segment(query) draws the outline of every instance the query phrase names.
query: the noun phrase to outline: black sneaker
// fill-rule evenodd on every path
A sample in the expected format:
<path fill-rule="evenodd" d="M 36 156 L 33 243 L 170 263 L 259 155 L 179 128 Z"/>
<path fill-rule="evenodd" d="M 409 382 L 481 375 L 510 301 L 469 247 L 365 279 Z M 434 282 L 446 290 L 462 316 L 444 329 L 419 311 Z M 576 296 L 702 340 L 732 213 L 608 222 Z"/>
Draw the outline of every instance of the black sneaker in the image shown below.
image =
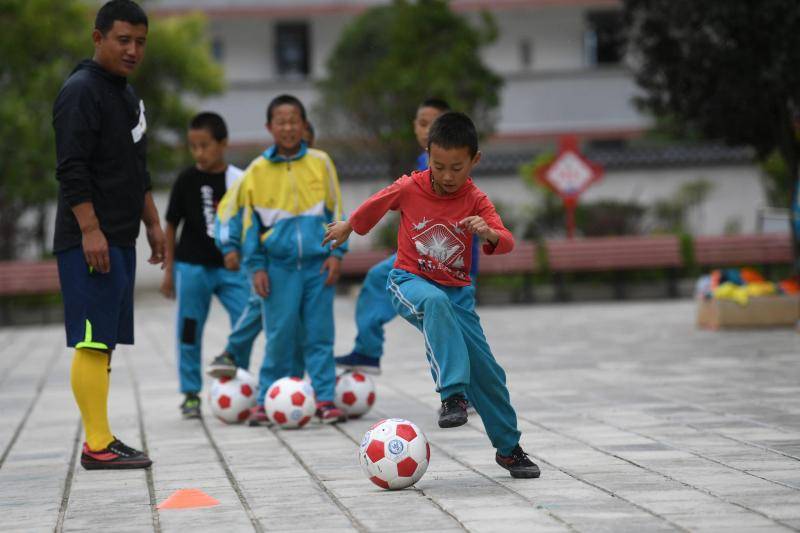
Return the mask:
<path fill-rule="evenodd" d="M 503 456 L 498 453 L 496 455 L 496 460 L 497 464 L 509 471 L 514 478 L 538 478 L 540 475 L 540 468 L 528 458 L 528 454 L 523 451 L 521 447 L 517 445 L 512 452 L 510 456 Z"/>
<path fill-rule="evenodd" d="M 214 378 L 218 378 L 227 377 L 231 378 L 235 377 L 237 369 L 236 363 L 232 356 L 226 352 L 216 357 L 206 368 L 206 374 Z"/>
<path fill-rule="evenodd" d="M 467 412 L 467 402 L 464 396 L 460 394 L 455 394 L 442 401 L 442 405 L 440 410 L 438 423 L 440 428 L 446 428 L 457 427 L 466 424 L 468 419 Z"/>
<path fill-rule="evenodd" d="M 147 455 L 142 452 L 128 446 L 116 439 L 104 449 L 97 451 L 91 451 L 88 447 L 87 443 L 84 442 L 81 458 L 81 464 L 86 470 L 123 469 L 132 469 L 147 468 L 151 466 L 152 462 Z"/>
<path fill-rule="evenodd" d="M 201 414 L 200 407 L 201 401 L 198 395 L 189 393 L 191 394 L 186 394 L 185 400 L 180 407 L 183 417 L 187 419 L 200 418 Z"/>
<path fill-rule="evenodd" d="M 344 369 L 348 371 L 356 371 L 373 375 L 381 375 L 380 358 L 370 357 L 354 351 L 349 354 L 342 356 L 338 356 L 334 358 L 336 366 Z"/>

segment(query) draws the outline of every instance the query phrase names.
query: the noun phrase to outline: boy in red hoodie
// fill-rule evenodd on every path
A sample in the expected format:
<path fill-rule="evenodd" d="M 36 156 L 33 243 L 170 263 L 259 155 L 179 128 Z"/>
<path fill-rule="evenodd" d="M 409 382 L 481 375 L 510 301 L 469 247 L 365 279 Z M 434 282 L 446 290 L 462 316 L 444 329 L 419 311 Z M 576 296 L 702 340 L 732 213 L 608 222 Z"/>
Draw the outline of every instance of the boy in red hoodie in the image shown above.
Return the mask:
<path fill-rule="evenodd" d="M 440 116 L 430 129 L 428 143 L 430 165 L 428 170 L 405 175 L 364 202 L 347 221 L 330 223 L 322 244 L 330 242 L 334 248 L 344 243 L 353 231 L 363 236 L 391 209 L 401 213 L 397 258 L 386 285 L 394 306 L 400 315 L 423 333 L 427 356 L 442 402 L 438 426 L 445 428 L 461 426 L 467 422 L 466 394 L 480 414 L 491 442 L 497 450 L 495 461 L 515 478 L 538 478 L 541 472 L 519 445 L 520 434 L 514 409 L 511 405 L 503 369 L 494 359 L 474 308 L 474 289 L 470 283 L 471 247 L 473 235 L 485 240 L 484 254 L 507 253 L 513 248 L 513 237 L 505 227 L 488 197 L 476 187 L 469 176 L 480 157 L 475 126 L 464 113 L 449 112 Z"/>

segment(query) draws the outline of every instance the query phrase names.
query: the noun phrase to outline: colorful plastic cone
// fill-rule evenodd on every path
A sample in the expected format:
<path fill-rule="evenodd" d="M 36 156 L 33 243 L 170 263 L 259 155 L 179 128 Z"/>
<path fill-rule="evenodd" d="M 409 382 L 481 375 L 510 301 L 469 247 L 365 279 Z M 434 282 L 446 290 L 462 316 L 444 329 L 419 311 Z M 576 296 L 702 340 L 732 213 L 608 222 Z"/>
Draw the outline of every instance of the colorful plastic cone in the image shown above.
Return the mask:
<path fill-rule="evenodd" d="M 156 507 L 160 510 L 167 509 L 180 509 L 210 507 L 218 505 L 220 502 L 199 489 L 179 489 L 174 492 Z"/>

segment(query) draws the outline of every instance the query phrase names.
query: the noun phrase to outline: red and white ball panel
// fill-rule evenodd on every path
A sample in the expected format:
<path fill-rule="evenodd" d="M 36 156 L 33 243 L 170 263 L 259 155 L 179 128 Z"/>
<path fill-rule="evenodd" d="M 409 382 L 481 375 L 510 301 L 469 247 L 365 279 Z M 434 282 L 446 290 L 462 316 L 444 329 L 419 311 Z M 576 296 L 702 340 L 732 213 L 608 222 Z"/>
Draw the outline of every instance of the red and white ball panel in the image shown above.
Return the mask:
<path fill-rule="evenodd" d="M 408 487 L 419 481 L 427 469 L 430 459 L 430 448 L 424 433 L 413 423 L 407 420 L 394 418 L 381 420 L 366 432 L 359 448 L 358 457 L 362 470 L 371 482 L 382 488 L 394 490 Z"/>
<path fill-rule="evenodd" d="M 286 377 L 275 381 L 267 391 L 265 399 L 265 408 L 268 418 L 283 429 L 301 428 L 311 420 L 316 410 L 315 394 L 311 384 L 296 377 Z"/>
<path fill-rule="evenodd" d="M 227 423 L 237 423 L 245 421 L 249 415 L 250 408 L 256 404 L 257 382 L 256 378 L 243 369 L 238 369 L 235 378 L 220 378 L 213 381 L 209 390 L 208 399 L 209 406 L 214 416 Z"/>
<path fill-rule="evenodd" d="M 375 401 L 375 386 L 373 380 L 366 374 L 358 372 L 346 372 L 337 377 L 335 392 L 335 405 L 345 412 L 348 417 L 358 417 L 367 413 L 372 407 Z"/>

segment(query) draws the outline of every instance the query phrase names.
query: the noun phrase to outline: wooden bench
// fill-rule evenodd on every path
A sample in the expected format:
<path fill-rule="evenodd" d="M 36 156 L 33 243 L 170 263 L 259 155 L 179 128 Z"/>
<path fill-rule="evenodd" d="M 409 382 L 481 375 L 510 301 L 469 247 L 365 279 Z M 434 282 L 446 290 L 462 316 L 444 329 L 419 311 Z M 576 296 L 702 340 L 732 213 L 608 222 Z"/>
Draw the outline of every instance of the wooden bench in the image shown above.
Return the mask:
<path fill-rule="evenodd" d="M 0 296 L 46 294 L 58 293 L 60 289 L 57 266 L 55 259 L 45 261 L 6 261 L 0 262 Z"/>
<path fill-rule="evenodd" d="M 486 255 L 481 251 L 479 258 L 478 274 L 482 276 L 503 275 L 522 275 L 522 288 L 520 293 L 515 295 L 515 301 L 526 302 L 534 301 L 533 284 L 533 274 L 540 271 L 540 267 L 537 257 L 537 250 L 535 244 L 530 242 L 517 240 L 514 247 L 510 253 L 494 255 Z"/>
<path fill-rule="evenodd" d="M 371 249 L 367 250 L 357 250 L 346 253 L 342 261 L 340 273 L 342 277 L 350 279 L 364 276 L 370 268 L 380 262 L 393 253 L 393 250 L 384 249 L 374 250 Z"/>
<path fill-rule="evenodd" d="M 0 325 L 40 323 L 50 323 L 61 319 L 61 305 L 55 306 L 51 304 L 31 303 L 31 296 L 38 302 L 38 296 L 46 297 L 61 292 L 56 263 L 55 259 L 46 261 L 6 261 L 0 262 Z"/>
<path fill-rule="evenodd" d="M 563 274 L 578 272 L 597 272 L 608 271 L 618 273 L 634 270 L 655 269 L 666 269 L 668 273 L 667 294 L 671 297 L 677 296 L 677 270 L 683 265 L 679 237 L 672 235 L 659 236 L 600 237 L 570 240 L 550 240 L 546 242 L 547 258 L 547 268 L 553 273 L 556 280 L 558 298 L 564 300 L 568 299 L 563 280 Z M 615 284 L 615 296 L 621 299 L 625 297 L 623 279 L 618 275 Z"/>
<path fill-rule="evenodd" d="M 793 264 L 793 252 L 790 234 L 749 234 L 747 235 L 700 236 L 694 238 L 693 249 L 695 262 L 698 266 L 705 267 L 745 266 L 762 265 L 767 267 L 778 264 Z"/>

